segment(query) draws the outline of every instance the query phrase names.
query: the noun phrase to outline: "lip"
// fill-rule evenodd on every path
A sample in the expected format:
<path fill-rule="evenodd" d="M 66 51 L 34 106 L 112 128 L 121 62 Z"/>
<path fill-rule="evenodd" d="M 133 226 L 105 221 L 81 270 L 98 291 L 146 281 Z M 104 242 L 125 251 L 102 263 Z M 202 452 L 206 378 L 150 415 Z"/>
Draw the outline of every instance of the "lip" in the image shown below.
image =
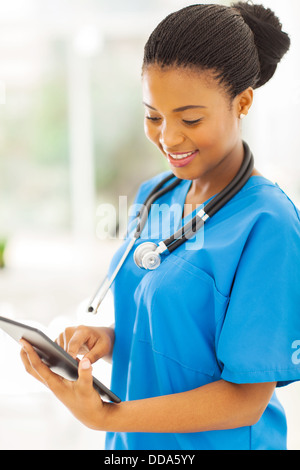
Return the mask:
<path fill-rule="evenodd" d="M 179 168 L 187 166 L 188 164 L 192 162 L 198 153 L 198 150 L 196 150 L 189 156 L 183 159 L 179 160 L 172 158 L 172 157 L 168 152 L 167 154 L 167 158 L 169 163 L 174 167 Z M 175 153 L 172 155 L 182 155 L 189 152 L 183 152 L 181 153 Z"/>

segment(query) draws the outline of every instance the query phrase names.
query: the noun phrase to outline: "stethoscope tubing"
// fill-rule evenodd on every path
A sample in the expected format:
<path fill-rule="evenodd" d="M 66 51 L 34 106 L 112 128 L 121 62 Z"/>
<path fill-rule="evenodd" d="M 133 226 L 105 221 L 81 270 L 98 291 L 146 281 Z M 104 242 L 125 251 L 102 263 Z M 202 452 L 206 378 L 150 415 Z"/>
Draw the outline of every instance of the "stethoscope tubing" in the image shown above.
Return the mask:
<path fill-rule="evenodd" d="M 245 156 L 239 171 L 229 184 L 208 203 L 205 207 L 205 212 L 211 217 L 221 209 L 233 196 L 239 192 L 251 176 L 254 166 L 254 162 L 252 154 L 248 145 L 244 141 Z"/>
<path fill-rule="evenodd" d="M 158 186 L 158 191 L 156 186 L 144 203 L 142 208 L 140 212 L 137 216 L 139 220 L 134 236 L 137 240 L 140 236 L 142 231 L 146 224 L 152 204 L 158 199 L 168 192 L 175 188 L 180 184 L 182 180 L 177 178 L 174 182 L 164 188 L 160 189 L 164 184 L 174 178 L 174 174 L 170 174 Z"/>
<path fill-rule="evenodd" d="M 245 185 L 252 173 L 254 165 L 254 161 L 250 149 L 246 143 L 244 142 L 245 155 L 242 164 L 238 173 L 228 185 L 209 202 L 194 216 L 192 220 L 166 240 L 164 240 L 164 244 L 170 253 L 174 251 L 183 243 L 193 236 L 204 224 L 206 220 L 214 215 Z"/>
<path fill-rule="evenodd" d="M 159 243 L 158 246 L 163 247 L 163 251 L 173 252 L 186 241 L 194 236 L 202 227 L 208 219 L 214 215 L 230 200 L 241 190 L 251 176 L 254 165 L 253 157 L 249 147 L 244 141 L 243 143 L 245 152 L 243 161 L 239 171 L 229 184 L 209 202 L 197 212 L 193 219 L 186 224 L 169 238 Z M 148 196 L 136 218 L 138 219 L 137 227 L 134 234 L 130 240 L 124 253 L 110 278 L 106 277 L 99 287 L 90 304 L 88 311 L 96 313 L 99 306 L 107 293 L 133 247 L 136 241 L 139 239 L 148 219 L 152 204 L 166 193 L 172 190 L 183 181 L 177 177 L 170 185 L 165 185 L 175 177 L 172 173 L 158 183 Z M 152 245 L 156 246 L 154 243 L 149 243 Z"/>
<path fill-rule="evenodd" d="M 104 279 L 97 290 L 92 299 L 90 303 L 88 308 L 88 312 L 94 312 L 96 313 L 100 305 L 110 288 L 117 275 L 124 263 L 136 241 L 134 236 L 130 241 L 125 251 L 113 273 L 110 278 L 106 277 Z"/>

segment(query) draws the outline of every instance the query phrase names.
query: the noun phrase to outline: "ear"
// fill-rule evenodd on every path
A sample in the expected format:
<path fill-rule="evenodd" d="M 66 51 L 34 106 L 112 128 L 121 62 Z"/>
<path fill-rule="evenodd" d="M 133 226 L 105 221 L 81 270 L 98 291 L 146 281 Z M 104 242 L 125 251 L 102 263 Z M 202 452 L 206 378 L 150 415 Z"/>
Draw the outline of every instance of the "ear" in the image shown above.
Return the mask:
<path fill-rule="evenodd" d="M 249 87 L 241 93 L 235 98 L 235 106 L 236 114 L 239 119 L 243 119 L 248 113 L 252 105 L 253 101 L 254 93 L 253 88 Z"/>

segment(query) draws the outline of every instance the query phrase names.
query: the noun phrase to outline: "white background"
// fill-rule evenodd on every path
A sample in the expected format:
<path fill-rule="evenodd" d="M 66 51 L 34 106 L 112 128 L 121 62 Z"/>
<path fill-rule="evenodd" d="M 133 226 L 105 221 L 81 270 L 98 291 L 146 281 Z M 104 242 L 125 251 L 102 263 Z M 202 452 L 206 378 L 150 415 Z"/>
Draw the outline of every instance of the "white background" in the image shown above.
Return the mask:
<path fill-rule="evenodd" d="M 109 298 L 96 320 L 83 312 L 86 298 L 92 294 L 106 270 L 111 256 L 119 244 L 119 240 L 99 241 L 94 236 L 95 201 L 90 187 L 93 168 L 90 136 L 91 116 L 87 114 L 87 118 L 79 128 L 79 144 L 85 145 L 85 160 L 75 154 L 69 169 L 72 188 L 73 225 L 71 231 L 50 233 L 30 227 L 28 222 L 13 232 L 6 254 L 7 267 L 0 272 L 0 315 L 27 321 L 39 326 L 46 327 L 53 338 L 68 325 L 84 323 L 110 324 L 113 314 Z M 266 87 L 256 93 L 253 108 L 244 123 L 244 135 L 255 155 L 257 168 L 265 175 L 278 183 L 300 207 L 299 171 L 300 167 L 299 120 L 300 90 L 299 82 L 300 70 L 300 31 L 299 27 L 300 7 L 298 0 L 263 0 L 263 4 L 275 10 L 292 39 L 292 48 L 281 64 L 275 77 Z M 62 405 L 45 389 L 24 372 L 18 356 L 19 347 L 0 331 L 0 449 L 103 449 L 105 434 L 89 430 L 76 421 Z M 83 55 L 93 54 L 93 48 L 99 47 L 99 38 L 94 34 L 97 29 L 103 2 L 99 2 L 99 17 L 90 18 L 88 7 L 96 2 L 85 1 L 12 0 L 8 3 L 0 0 L 0 30 L 13 31 L 13 40 L 17 41 L 16 24 L 23 44 L 30 46 L 30 37 L 34 35 L 35 43 L 46 34 L 52 35 L 59 29 L 70 35 Z M 192 3 L 178 0 L 147 1 L 148 9 L 144 13 L 140 2 L 130 0 L 125 3 L 111 1 L 111 13 L 106 11 L 105 27 L 117 31 L 121 40 L 134 31 L 139 40 L 146 40 L 154 26 L 169 12 Z M 300 449 L 300 384 L 294 384 L 277 392 L 286 410 L 289 430 L 288 441 L 290 449 Z M 10 65 L 5 43 L 2 39 L 0 46 L 0 62 L 4 60 L 7 66 L 6 75 L 0 79 L 9 89 L 10 80 L 16 80 L 20 74 L 20 67 L 16 73 Z M 95 375 L 109 385 L 110 368 L 108 364 L 100 362 L 95 368 Z M 138 82 L 142 57 L 139 48 L 136 53 L 136 67 L 133 71 Z M 9 220 L 12 209 L 8 198 L 5 211 L 0 214 Z M 87 175 L 81 186 L 77 184 L 82 167 Z M 2 85 L 2 106 L 11 106 L 3 95 Z M 86 95 L 83 90 L 81 99 L 84 108 Z M 78 145 L 78 134 L 72 137 Z M 1 153 L 2 160 L 10 157 Z M 46 18 L 45 10 L 50 12 Z"/>

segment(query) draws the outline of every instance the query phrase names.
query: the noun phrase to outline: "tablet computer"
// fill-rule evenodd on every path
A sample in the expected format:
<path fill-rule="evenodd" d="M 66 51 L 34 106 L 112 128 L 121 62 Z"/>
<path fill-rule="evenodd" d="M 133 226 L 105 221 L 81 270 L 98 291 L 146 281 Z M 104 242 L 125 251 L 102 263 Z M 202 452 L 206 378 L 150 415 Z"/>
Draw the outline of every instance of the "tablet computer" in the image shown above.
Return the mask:
<path fill-rule="evenodd" d="M 49 338 L 48 336 L 38 329 L 16 321 L 0 316 L 0 327 L 14 339 L 18 342 L 22 338 L 28 341 L 33 347 L 44 363 L 54 372 L 69 380 L 76 380 L 78 377 L 78 362 L 62 348 Z M 93 381 L 94 387 L 104 399 L 117 403 L 121 401 L 119 397 L 118 397 L 97 379 L 93 376 Z"/>

